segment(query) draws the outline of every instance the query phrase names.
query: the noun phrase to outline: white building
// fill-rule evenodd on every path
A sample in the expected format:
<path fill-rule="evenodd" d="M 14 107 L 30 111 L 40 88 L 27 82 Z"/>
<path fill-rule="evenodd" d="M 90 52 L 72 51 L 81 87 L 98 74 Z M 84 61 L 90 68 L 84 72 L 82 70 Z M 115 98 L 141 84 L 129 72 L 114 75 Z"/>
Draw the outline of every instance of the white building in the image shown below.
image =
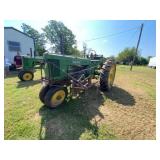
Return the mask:
<path fill-rule="evenodd" d="M 26 34 L 12 27 L 4 27 L 4 54 L 5 58 L 9 60 L 12 64 L 14 61 L 14 57 L 19 51 L 20 55 L 31 55 L 29 56 L 34 57 L 34 52 L 35 48 L 34 43 L 34 39 Z"/>
<path fill-rule="evenodd" d="M 156 57 L 151 57 L 153 58 L 150 58 L 148 66 L 151 67 L 156 68 Z"/>

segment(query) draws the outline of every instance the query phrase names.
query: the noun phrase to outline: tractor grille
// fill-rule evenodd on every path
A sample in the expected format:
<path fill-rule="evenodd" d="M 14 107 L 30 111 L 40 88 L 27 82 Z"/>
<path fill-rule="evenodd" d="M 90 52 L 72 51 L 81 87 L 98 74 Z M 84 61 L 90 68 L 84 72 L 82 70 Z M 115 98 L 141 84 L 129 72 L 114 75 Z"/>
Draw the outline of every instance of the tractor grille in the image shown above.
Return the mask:
<path fill-rule="evenodd" d="M 48 68 L 48 74 L 51 79 L 53 79 L 55 77 L 60 75 L 60 64 L 59 60 L 55 60 L 49 59 L 51 60 L 47 60 Z"/>

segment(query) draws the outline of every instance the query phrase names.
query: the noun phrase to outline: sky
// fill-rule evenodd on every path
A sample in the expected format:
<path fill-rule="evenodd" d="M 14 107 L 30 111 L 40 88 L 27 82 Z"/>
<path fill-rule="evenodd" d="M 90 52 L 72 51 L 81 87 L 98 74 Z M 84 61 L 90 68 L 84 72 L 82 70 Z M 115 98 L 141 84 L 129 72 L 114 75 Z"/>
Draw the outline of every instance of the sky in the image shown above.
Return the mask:
<path fill-rule="evenodd" d="M 82 50 L 84 41 L 87 45 L 87 48 L 90 48 L 96 51 L 97 54 L 102 54 L 105 56 L 117 56 L 119 52 L 121 52 L 124 48 L 129 47 L 136 47 L 140 31 L 140 27 L 143 22 L 144 26 L 140 43 L 139 48 L 141 56 L 145 57 L 152 56 L 156 56 L 156 21 L 152 20 L 70 20 L 66 19 L 64 20 L 59 20 L 57 21 L 62 21 L 73 33 L 76 37 L 78 49 Z M 17 29 L 22 31 L 21 24 L 25 23 L 32 26 L 32 27 L 40 32 L 42 32 L 42 28 L 43 28 L 47 25 L 48 21 L 49 20 L 6 20 L 5 19 L 4 24 L 5 27 L 9 26 L 17 28 Z M 87 41 L 87 40 L 91 40 L 92 41 Z"/>

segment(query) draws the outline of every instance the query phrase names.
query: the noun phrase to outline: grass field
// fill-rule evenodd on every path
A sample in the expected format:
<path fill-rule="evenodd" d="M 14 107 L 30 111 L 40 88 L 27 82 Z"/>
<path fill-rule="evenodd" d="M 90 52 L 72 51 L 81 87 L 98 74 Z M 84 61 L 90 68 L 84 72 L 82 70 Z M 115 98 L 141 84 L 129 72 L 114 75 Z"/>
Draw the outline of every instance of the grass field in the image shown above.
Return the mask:
<path fill-rule="evenodd" d="M 132 72 L 130 71 L 128 66 L 118 66 L 114 86 L 111 92 L 105 93 L 99 91 L 97 84 L 86 92 L 81 94 L 79 98 L 68 101 L 61 107 L 55 110 L 48 109 L 41 103 L 38 97 L 39 91 L 41 87 L 40 78 L 40 71 L 36 71 L 34 81 L 26 82 L 20 82 L 16 74 L 9 75 L 4 82 L 5 97 L 4 116 L 5 116 L 4 123 L 5 126 L 4 131 L 5 139 L 156 139 L 156 125 L 156 70 L 145 67 L 134 67 Z M 97 80 L 93 80 L 94 84 Z"/>

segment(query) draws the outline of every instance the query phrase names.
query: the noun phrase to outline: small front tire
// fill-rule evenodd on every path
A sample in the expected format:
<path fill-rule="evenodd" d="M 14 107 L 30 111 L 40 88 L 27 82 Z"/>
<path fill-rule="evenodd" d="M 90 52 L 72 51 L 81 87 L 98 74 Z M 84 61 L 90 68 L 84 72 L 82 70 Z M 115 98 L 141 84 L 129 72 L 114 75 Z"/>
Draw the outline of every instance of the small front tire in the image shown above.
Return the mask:
<path fill-rule="evenodd" d="M 67 93 L 67 88 L 61 87 L 58 87 L 54 88 L 50 88 L 46 94 L 44 99 L 45 105 L 49 107 L 50 108 L 56 108 L 62 104 L 65 100 L 66 96 L 67 98 L 68 91 Z"/>

